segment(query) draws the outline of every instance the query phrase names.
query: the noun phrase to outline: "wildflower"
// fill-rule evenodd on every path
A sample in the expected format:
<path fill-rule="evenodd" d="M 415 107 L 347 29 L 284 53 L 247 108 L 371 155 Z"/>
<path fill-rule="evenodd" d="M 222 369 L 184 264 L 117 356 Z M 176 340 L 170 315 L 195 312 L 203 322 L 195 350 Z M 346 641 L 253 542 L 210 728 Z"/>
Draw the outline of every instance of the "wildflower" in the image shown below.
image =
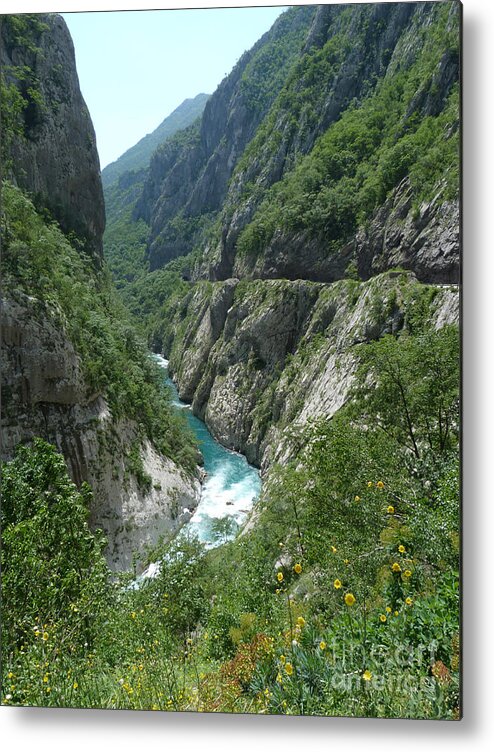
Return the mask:
<path fill-rule="evenodd" d="M 300 563 L 296 563 L 293 568 L 295 572 L 295 573 L 300 574 L 302 570 L 302 567 Z"/>
<path fill-rule="evenodd" d="M 412 605 L 413 601 L 411 597 L 407 597 L 405 601 L 405 602 L 408 606 Z"/>
<path fill-rule="evenodd" d="M 131 614 L 131 618 L 134 619 L 135 619 L 137 615 L 135 611 L 132 611 Z"/>
<path fill-rule="evenodd" d="M 386 510 L 388 514 L 394 514 L 395 510 L 393 506 L 391 505 L 389 505 Z"/>
<path fill-rule="evenodd" d="M 340 589 L 342 586 L 342 584 L 340 580 L 339 579 L 335 579 L 334 582 L 334 588 L 336 589 Z"/>
<path fill-rule="evenodd" d="M 348 566 L 350 562 L 349 561 L 348 559 L 344 559 L 344 564 Z"/>
<path fill-rule="evenodd" d="M 10 671 L 7 676 L 10 679 L 14 678 L 14 676 L 13 672 Z"/>
<path fill-rule="evenodd" d="M 351 592 L 346 594 L 344 600 L 345 600 L 345 604 L 350 607 L 351 606 L 355 603 L 356 600 L 353 594 Z"/>
<path fill-rule="evenodd" d="M 279 659 L 281 663 L 285 663 L 286 659 L 286 657 L 282 654 Z"/>
<path fill-rule="evenodd" d="M 43 676 L 43 683 L 48 683 L 49 679 L 48 675 L 45 674 L 44 678 Z"/>
<path fill-rule="evenodd" d="M 359 502 L 361 500 L 360 497 L 361 496 L 356 495 L 355 498 L 355 502 Z"/>
<path fill-rule="evenodd" d="M 412 572 L 411 571 L 407 569 L 404 573 L 404 577 L 409 578 L 412 576 Z"/>
<path fill-rule="evenodd" d="M 404 545 L 400 545 L 398 548 L 398 551 L 401 553 L 405 553 L 406 551 L 406 549 Z"/>
<path fill-rule="evenodd" d="M 276 594 L 279 594 L 281 592 L 279 588 L 278 587 L 275 591 Z"/>
<path fill-rule="evenodd" d="M 74 681 L 73 685 L 73 689 L 76 690 L 78 687 L 79 686 L 77 681 Z"/>
<path fill-rule="evenodd" d="M 332 544 L 331 549 L 332 553 L 336 553 L 337 552 L 337 548 L 333 545 Z"/>
<path fill-rule="evenodd" d="M 384 623 L 387 621 L 387 618 L 385 614 L 381 614 L 380 617 L 379 616 L 381 622 Z"/>
<path fill-rule="evenodd" d="M 153 704 L 151 709 L 154 711 L 155 711 L 159 710 L 159 706 L 155 704 Z"/>
<path fill-rule="evenodd" d="M 367 483 L 367 487 L 371 488 L 373 485 L 372 481 L 368 481 Z"/>
<path fill-rule="evenodd" d="M 286 672 L 289 676 L 293 674 L 293 668 L 292 664 L 288 662 L 288 663 L 285 664 L 285 670 Z"/>
<path fill-rule="evenodd" d="M 46 641 L 49 639 L 49 634 L 45 631 L 46 632 L 43 632 L 42 638 L 45 642 Z"/>
<path fill-rule="evenodd" d="M 393 572 L 401 572 L 401 567 L 399 563 L 395 562 L 394 562 L 391 568 Z"/>
<path fill-rule="evenodd" d="M 391 607 L 387 606 L 389 607 L 385 607 L 387 608 L 385 609 L 388 614 L 391 613 L 391 609 L 392 611 Z"/>
<path fill-rule="evenodd" d="M 384 483 L 382 481 L 378 481 L 376 484 L 377 488 L 382 489 L 384 488 Z"/>
<path fill-rule="evenodd" d="M 324 651 L 326 648 L 326 643 L 323 641 L 322 640 L 319 644 L 319 647 L 321 651 Z"/>
<path fill-rule="evenodd" d="M 394 614 L 395 617 L 399 615 L 399 613 L 397 609 L 396 611 L 395 609 Z"/>
<path fill-rule="evenodd" d="M 306 622 L 304 618 L 301 616 L 297 618 L 297 623 L 296 621 L 297 626 L 301 628 L 305 626 Z"/>
<path fill-rule="evenodd" d="M 370 681 L 372 678 L 372 674 L 369 670 L 365 670 L 362 676 L 362 678 L 366 681 Z"/>
<path fill-rule="evenodd" d="M 283 574 L 280 570 L 277 574 L 277 579 L 280 584 L 283 580 L 284 579 Z"/>

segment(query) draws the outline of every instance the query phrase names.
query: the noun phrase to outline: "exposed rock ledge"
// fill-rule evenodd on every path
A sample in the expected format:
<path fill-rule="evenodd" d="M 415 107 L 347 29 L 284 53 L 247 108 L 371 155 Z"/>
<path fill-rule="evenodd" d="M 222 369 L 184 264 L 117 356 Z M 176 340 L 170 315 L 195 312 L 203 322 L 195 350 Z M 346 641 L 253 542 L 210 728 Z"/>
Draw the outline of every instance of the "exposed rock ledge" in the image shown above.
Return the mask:
<path fill-rule="evenodd" d="M 16 445 L 39 435 L 55 445 L 64 454 L 71 477 L 79 485 L 85 480 L 91 485 L 94 495 L 90 513 L 90 526 L 103 529 L 108 539 L 106 555 L 109 566 L 115 571 L 131 569 L 134 552 L 142 553 L 146 545 L 156 543 L 160 536 L 173 534 L 188 518 L 199 502 L 202 487 L 198 477 L 190 477 L 171 460 L 160 455 L 150 443 L 139 438 L 137 426 L 128 421 L 115 423 L 103 395 L 87 395 L 78 357 L 53 311 L 37 299 L 17 293 L 15 298 L 2 301 L 2 458 L 12 458 Z M 149 489 L 141 488 L 129 469 L 128 452 L 137 442 L 140 447 L 143 469 L 151 478 Z"/>
<path fill-rule="evenodd" d="M 298 452 L 302 426 L 318 416 L 330 417 L 344 404 L 354 377 L 355 363 L 355 346 L 401 330 L 409 317 L 425 315 L 435 328 L 459 321 L 459 295 L 457 286 L 426 286 L 419 283 L 413 273 L 396 271 L 379 275 L 366 282 L 344 280 L 331 284 L 282 280 L 229 280 L 223 283 L 200 283 L 194 287 L 169 326 L 168 338 L 164 343 L 170 358 L 170 367 L 182 398 L 192 402 L 192 411 L 204 420 L 215 437 L 227 447 L 240 451 L 264 472 L 275 462 L 285 462 Z"/>

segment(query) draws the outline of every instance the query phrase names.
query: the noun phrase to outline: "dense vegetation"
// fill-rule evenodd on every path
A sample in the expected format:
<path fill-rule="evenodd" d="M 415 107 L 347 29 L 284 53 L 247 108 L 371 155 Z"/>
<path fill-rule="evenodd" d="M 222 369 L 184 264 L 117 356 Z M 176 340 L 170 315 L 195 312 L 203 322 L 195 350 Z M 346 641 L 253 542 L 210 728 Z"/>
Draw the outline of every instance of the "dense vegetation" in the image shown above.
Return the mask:
<path fill-rule="evenodd" d="M 6 472 L 10 503 L 4 511 L 4 576 L 8 578 L 11 609 L 4 644 L 3 701 L 10 703 L 158 709 L 400 717 L 456 718 L 459 712 L 459 646 L 458 393 L 458 331 L 452 326 L 437 332 L 425 330 L 360 346 L 361 374 L 347 408 L 331 421 L 321 420 L 307 428 L 306 450 L 293 467 L 279 468 L 267 489 L 255 528 L 234 541 L 208 553 L 193 539 L 183 539 L 153 553 L 162 563 L 158 576 L 135 589 L 107 581 L 98 551 L 101 542 L 85 528 L 78 492 L 66 478 L 62 460 L 42 441 L 21 450 Z M 45 590 L 23 593 L 36 561 L 39 577 L 54 583 Z M 71 560 L 58 556 L 61 540 L 74 548 Z M 367 388 L 369 372 L 376 380 L 375 390 Z M 42 542 L 23 555 L 32 538 Z M 48 514 L 55 504 L 61 515 Z"/>

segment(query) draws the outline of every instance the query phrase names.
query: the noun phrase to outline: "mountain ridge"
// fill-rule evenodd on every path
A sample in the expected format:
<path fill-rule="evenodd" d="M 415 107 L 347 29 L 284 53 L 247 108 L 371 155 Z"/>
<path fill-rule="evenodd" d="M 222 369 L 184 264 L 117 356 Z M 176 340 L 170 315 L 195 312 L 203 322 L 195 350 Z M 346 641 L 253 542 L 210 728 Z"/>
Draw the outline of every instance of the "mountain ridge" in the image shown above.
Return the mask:
<path fill-rule="evenodd" d="M 124 173 L 141 169 L 147 167 L 154 150 L 174 132 L 183 128 L 202 114 L 204 107 L 210 96 L 209 94 L 201 93 L 194 97 L 186 99 L 168 115 L 164 119 L 154 130 L 144 136 L 115 160 L 104 167 L 101 173 L 103 188 L 108 186 L 120 177 Z"/>

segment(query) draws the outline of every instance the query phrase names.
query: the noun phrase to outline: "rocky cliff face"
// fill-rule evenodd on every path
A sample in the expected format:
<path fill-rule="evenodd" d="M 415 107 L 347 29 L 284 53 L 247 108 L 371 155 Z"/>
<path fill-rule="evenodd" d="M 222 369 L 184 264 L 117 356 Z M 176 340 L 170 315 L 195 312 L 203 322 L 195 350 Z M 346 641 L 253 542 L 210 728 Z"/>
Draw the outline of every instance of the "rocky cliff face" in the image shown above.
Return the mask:
<path fill-rule="evenodd" d="M 73 44 L 64 20 L 56 14 L 40 14 L 35 16 L 3 16 L 1 24 L 1 41 L 0 62 L 5 85 L 18 91 L 19 111 L 14 133 L 5 146 L 3 174 L 33 198 L 37 206 L 47 209 L 58 222 L 65 233 L 73 233 L 81 240 L 85 251 L 97 260 L 101 259 L 105 213 L 95 135 L 90 116 L 80 91 L 76 68 Z"/>
<path fill-rule="evenodd" d="M 400 267 L 414 272 L 420 281 L 441 284 L 458 284 L 460 272 L 460 213 L 458 200 L 445 200 L 440 186 L 432 199 L 416 205 L 409 179 L 405 178 L 392 192 L 367 223 L 335 253 L 322 252 L 324 245 L 319 237 L 315 237 L 308 231 L 291 232 L 279 227 L 256 260 L 234 254 L 231 272 L 236 277 L 255 277 L 267 279 L 285 278 L 294 280 L 300 278 L 329 282 L 343 279 L 352 267 L 359 277 L 364 280 L 389 269 Z"/>
<path fill-rule="evenodd" d="M 55 445 L 64 455 L 71 477 L 79 486 L 84 480 L 90 484 L 94 493 L 90 516 L 91 525 L 103 529 L 108 539 L 107 558 L 114 570 L 131 569 L 134 551 L 142 554 L 146 544 L 155 544 L 161 535 L 172 535 L 188 518 L 200 499 L 199 474 L 187 473 L 170 459 L 159 454 L 134 420 L 113 417 L 103 389 L 91 392 L 84 377 L 85 367 L 68 334 L 62 299 L 56 298 L 61 289 L 51 280 L 40 281 L 30 270 L 29 259 L 41 255 L 60 253 L 60 270 L 65 262 L 72 271 L 65 280 L 64 296 L 94 296 L 94 304 L 103 317 L 105 308 L 96 299 L 98 286 L 104 286 L 100 269 L 104 223 L 104 205 L 93 126 L 79 89 L 72 43 L 64 21 L 57 15 L 2 16 L 1 32 L 2 94 L 2 155 L 4 176 L 32 198 L 38 209 L 47 210 L 73 242 L 91 256 L 95 264 L 82 263 L 78 278 L 71 257 L 65 258 L 63 244 L 47 249 L 50 235 L 32 207 L 25 207 L 25 229 L 17 217 L 13 221 L 5 207 L 2 218 L 2 241 L 10 252 L 2 257 L 6 296 L 2 303 L 2 457 L 11 458 L 17 445 L 39 435 Z M 93 340 L 93 347 L 107 347 L 103 332 L 101 341 Z M 30 230 L 37 216 L 39 235 Z M 84 351 L 84 358 L 91 359 L 93 353 Z"/>
<path fill-rule="evenodd" d="M 143 440 L 137 426 L 131 421 L 114 421 L 103 393 L 89 395 L 82 373 L 80 359 L 66 335 L 57 310 L 35 298 L 17 292 L 14 297 L 4 300 L 2 310 L 2 453 L 4 459 L 12 458 L 16 445 L 29 441 L 34 436 L 40 436 L 52 443 L 64 454 L 71 477 L 79 486 L 84 480 L 90 484 L 94 493 L 90 516 L 90 525 L 104 530 L 109 542 L 106 553 L 109 565 L 116 570 L 131 569 L 133 552 L 142 552 L 146 544 L 155 544 L 161 535 L 171 535 L 187 520 L 200 499 L 200 481 L 186 473 L 173 462 L 158 453 L 149 441 Z M 131 451 L 136 448 L 141 457 L 144 473 L 150 477 L 147 484 L 140 484 L 132 470 Z"/>
<path fill-rule="evenodd" d="M 449 229 L 458 216 L 457 199 L 450 196 L 439 179 L 434 195 L 422 201 L 407 176 L 408 166 L 396 167 L 403 155 L 391 158 L 384 184 L 364 222 L 360 214 L 349 221 L 350 207 L 341 207 L 341 196 L 331 197 L 332 181 L 355 179 L 347 167 L 353 158 L 364 161 L 365 139 L 375 139 L 375 132 L 363 133 L 361 145 L 351 130 L 338 148 L 356 151 L 339 164 L 321 161 L 311 166 L 307 186 L 294 198 L 293 185 L 286 183 L 305 157 L 321 147 L 321 140 L 345 113 L 365 105 L 387 85 L 406 92 L 403 113 L 394 124 L 396 142 L 425 119 L 443 114 L 460 74 L 457 44 L 458 4 L 430 2 L 316 6 L 310 16 L 307 8 L 293 8 L 289 19 L 282 16 L 276 25 L 240 62 L 218 88 L 206 106 L 201 124 L 155 154 L 136 214 L 150 223 L 149 256 L 151 270 L 198 247 L 202 253 L 193 277 L 218 280 L 236 277 L 307 279 L 328 282 L 343 278 L 350 263 L 363 278 L 398 265 L 413 271 L 424 281 L 445 283 L 458 280 L 459 238 Z M 289 54 L 259 107 L 253 94 L 259 86 L 254 64 L 275 58 L 277 37 L 282 31 Z M 321 215 L 333 200 L 335 216 L 341 209 L 346 221 L 328 220 L 315 230 L 311 216 L 316 201 Z M 277 187 L 281 195 L 275 229 L 268 232 L 270 207 L 276 205 Z M 458 127 L 457 117 L 436 139 L 452 139 Z M 256 238 L 255 251 L 244 252 L 246 229 Z M 435 48 L 428 33 L 433 26 L 441 38 Z M 390 106 L 376 100 L 377 110 Z M 329 195 L 319 197 L 322 185 Z M 379 139 L 386 140 L 387 125 Z M 270 78 L 269 64 L 264 77 Z M 208 230 L 219 217 L 216 228 Z"/>
<path fill-rule="evenodd" d="M 201 236 L 200 231 L 205 222 L 221 209 L 234 168 L 279 91 L 289 70 L 299 51 L 314 13 L 314 8 L 293 8 L 276 23 L 271 30 L 249 51 L 245 54 L 207 102 L 200 124 L 168 142 L 152 156 L 148 180 L 136 208 L 135 218 L 143 218 L 150 224 L 149 255 L 151 270 L 163 266 L 167 261 L 188 252 Z"/>
<path fill-rule="evenodd" d="M 392 333 L 397 334 L 419 315 L 438 328 L 458 321 L 459 299 L 457 287 L 422 286 L 412 273 L 390 272 L 361 283 L 345 280 L 332 284 L 282 280 L 228 281 L 221 283 L 200 283 L 182 303 L 168 332 L 165 348 L 169 348 L 171 368 L 182 398 L 191 402 L 194 413 L 202 417 L 216 437 L 228 447 L 242 452 L 265 472 L 274 462 L 288 459 L 297 452 L 301 426 L 312 418 L 323 415 L 330 417 L 345 403 L 353 378 L 356 345 Z"/>

